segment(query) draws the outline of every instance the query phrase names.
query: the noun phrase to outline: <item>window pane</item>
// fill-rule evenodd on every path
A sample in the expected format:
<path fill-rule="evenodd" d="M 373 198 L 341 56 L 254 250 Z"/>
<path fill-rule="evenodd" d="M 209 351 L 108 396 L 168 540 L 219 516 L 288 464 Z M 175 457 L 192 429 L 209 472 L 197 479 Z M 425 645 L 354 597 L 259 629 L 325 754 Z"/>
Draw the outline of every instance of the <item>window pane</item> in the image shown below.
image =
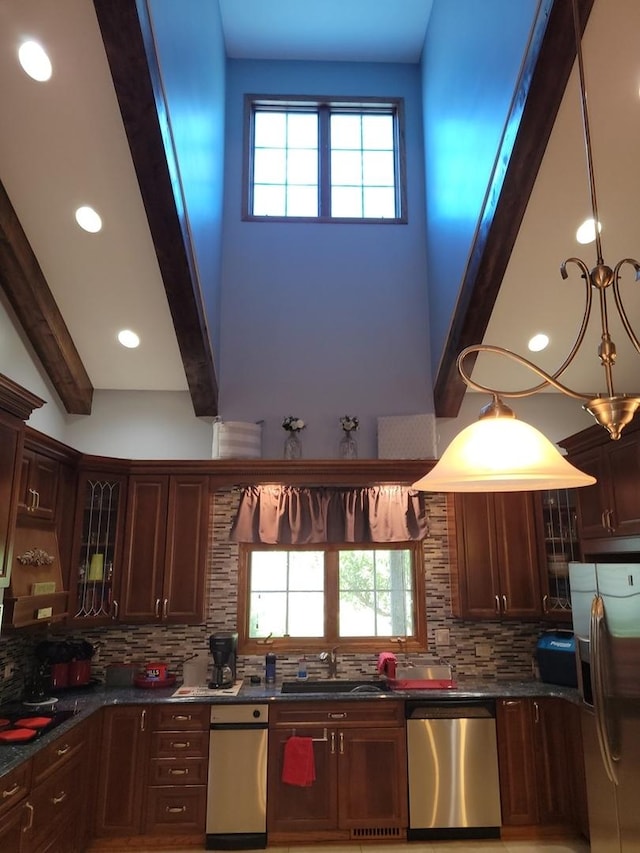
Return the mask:
<path fill-rule="evenodd" d="M 290 598 L 289 633 L 291 637 L 322 637 L 324 633 L 324 592 L 318 592 L 314 593 L 309 592 L 305 593 L 291 593 Z"/>
<path fill-rule="evenodd" d="M 269 149 L 261 148 L 255 150 L 254 167 L 254 180 L 256 184 L 266 184 L 270 183 L 277 184 L 284 183 L 286 174 L 286 164 L 285 151 L 281 149 Z"/>
<path fill-rule="evenodd" d="M 361 119 L 360 115 L 347 115 L 335 114 L 331 116 L 330 130 L 331 134 L 331 149 L 356 149 L 360 150 L 362 146 Z"/>
<path fill-rule="evenodd" d="M 287 181 L 291 184 L 305 184 L 317 187 L 318 168 L 317 151 L 294 149 L 288 151 L 287 166 Z"/>
<path fill-rule="evenodd" d="M 364 115 L 362 119 L 362 147 L 365 149 L 384 149 L 394 151 L 393 115 Z"/>
<path fill-rule="evenodd" d="M 315 551 L 254 551 L 251 556 L 249 579 L 250 587 L 249 636 L 253 638 L 267 637 L 270 633 L 275 637 L 315 637 L 324 635 L 324 553 Z"/>
<path fill-rule="evenodd" d="M 287 190 L 287 204 L 286 211 L 288 216 L 293 216 L 318 217 L 318 195 L 316 187 L 310 187 L 290 186 Z"/>
<path fill-rule="evenodd" d="M 254 119 L 254 145 L 257 147 L 277 147 L 284 148 L 286 145 L 286 112 L 256 111 Z"/>
<path fill-rule="evenodd" d="M 362 183 L 362 158 L 360 152 L 332 151 L 331 160 L 331 174 L 332 186 L 341 185 L 360 186 Z"/>
<path fill-rule="evenodd" d="M 253 205 L 253 214 L 256 216 L 285 216 L 285 190 L 284 186 L 265 186 L 256 184 L 254 188 Z"/>
<path fill-rule="evenodd" d="M 364 217 L 369 218 L 393 218 L 396 216 L 395 209 L 395 191 L 391 188 L 365 188 L 363 192 L 364 198 Z"/>
<path fill-rule="evenodd" d="M 359 218 L 363 216 L 362 195 L 361 188 L 333 187 L 331 198 L 331 215 L 334 217 L 354 217 Z"/>
<path fill-rule="evenodd" d="M 317 590 L 322 591 L 324 587 L 324 552 L 306 551 L 290 551 L 289 556 L 289 590 Z"/>
<path fill-rule="evenodd" d="M 369 152 L 363 152 L 363 184 L 370 186 L 394 186 L 394 160 L 392 152 Z"/>
<path fill-rule="evenodd" d="M 374 636 L 411 635 L 413 631 L 411 599 L 407 593 L 412 591 L 411 560 L 409 551 L 376 549 L 369 551 L 340 551 L 339 568 L 339 628 L 341 636 L 356 636 L 363 635 Z"/>
<path fill-rule="evenodd" d="M 289 147 L 296 148 L 302 148 L 317 149 L 318 141 L 318 121 L 317 114 L 313 113 L 290 113 L 288 116 L 288 133 L 287 142 Z"/>

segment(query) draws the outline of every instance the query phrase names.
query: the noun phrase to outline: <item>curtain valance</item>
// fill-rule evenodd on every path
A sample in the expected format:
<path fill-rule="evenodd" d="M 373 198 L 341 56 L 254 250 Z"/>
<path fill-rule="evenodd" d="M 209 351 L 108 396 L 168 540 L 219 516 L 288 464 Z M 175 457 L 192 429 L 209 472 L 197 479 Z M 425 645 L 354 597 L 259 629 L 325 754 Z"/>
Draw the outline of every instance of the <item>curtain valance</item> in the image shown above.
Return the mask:
<path fill-rule="evenodd" d="M 290 486 L 268 485 L 245 488 L 240 499 L 237 515 L 230 533 L 231 540 L 246 543 L 296 545 L 318 543 L 390 543 L 422 539 L 429 532 L 423 493 L 401 486 L 379 486 L 359 488 L 296 487 Z"/>

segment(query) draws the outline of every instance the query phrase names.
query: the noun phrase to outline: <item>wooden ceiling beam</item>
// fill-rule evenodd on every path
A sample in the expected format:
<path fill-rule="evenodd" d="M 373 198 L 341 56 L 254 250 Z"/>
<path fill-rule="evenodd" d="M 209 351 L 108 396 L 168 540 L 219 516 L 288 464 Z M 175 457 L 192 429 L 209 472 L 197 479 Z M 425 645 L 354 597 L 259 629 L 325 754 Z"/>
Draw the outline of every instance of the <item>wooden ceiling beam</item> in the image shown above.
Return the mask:
<path fill-rule="evenodd" d="M 185 212 L 181 199 L 174 192 L 171 174 L 179 175 L 167 120 L 168 111 L 164 99 L 157 62 L 151 46 L 149 20 L 138 16 L 135 0 L 93 0 L 131 153 L 170 309 L 195 414 L 200 417 L 218 415 L 218 388 L 212 348 Z"/>
<path fill-rule="evenodd" d="M 62 316 L 51 292 L 35 255 L 4 187 L 0 182 L 0 284 L 19 322 L 67 412 L 71 414 L 90 415 L 92 406 L 93 387 Z"/>
<path fill-rule="evenodd" d="M 574 62 L 576 53 L 572 9 L 570 0 L 556 0 L 551 9 L 546 27 L 539 27 L 539 36 L 532 40 L 519 87 L 507 122 L 518 129 L 510 140 L 508 133 L 498 161 L 507 164 L 506 169 L 495 174 L 480 221 L 434 386 L 434 401 L 436 416 L 457 417 L 467 387 L 459 375 L 456 363 L 458 355 L 466 346 L 482 343 L 499 291 Z M 579 0 L 580 19 L 584 29 L 595 0 Z M 471 355 L 464 365 L 470 368 L 473 361 Z"/>

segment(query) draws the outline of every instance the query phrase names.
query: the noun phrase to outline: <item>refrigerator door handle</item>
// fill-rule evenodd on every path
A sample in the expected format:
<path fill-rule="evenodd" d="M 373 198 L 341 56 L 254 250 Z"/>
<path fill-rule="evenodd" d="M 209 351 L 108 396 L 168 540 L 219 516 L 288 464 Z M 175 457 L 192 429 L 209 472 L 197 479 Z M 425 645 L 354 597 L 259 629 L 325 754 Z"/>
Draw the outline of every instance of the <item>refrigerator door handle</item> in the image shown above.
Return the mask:
<path fill-rule="evenodd" d="M 606 713 L 604 681 L 604 650 L 603 643 L 604 621 L 604 607 L 602 597 L 598 595 L 593 598 L 590 617 L 590 639 L 592 668 L 593 700 L 597 736 L 604 767 L 609 780 L 616 785 L 618 785 L 617 769 L 614 762 L 618 760 L 612 749 L 610 733 Z"/>

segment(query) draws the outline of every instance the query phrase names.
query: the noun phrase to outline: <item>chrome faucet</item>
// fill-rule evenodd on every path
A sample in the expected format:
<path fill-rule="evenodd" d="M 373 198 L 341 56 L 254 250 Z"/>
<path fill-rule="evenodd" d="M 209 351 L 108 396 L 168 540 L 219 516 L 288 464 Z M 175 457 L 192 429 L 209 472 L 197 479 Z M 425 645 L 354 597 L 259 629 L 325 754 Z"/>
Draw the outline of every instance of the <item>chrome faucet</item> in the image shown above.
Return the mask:
<path fill-rule="evenodd" d="M 329 653 L 328 651 L 320 653 L 319 657 L 322 662 L 326 662 L 328 666 L 328 670 L 329 678 L 332 679 L 337 677 L 337 668 L 338 664 L 337 653 L 338 650 L 336 646 Z"/>

